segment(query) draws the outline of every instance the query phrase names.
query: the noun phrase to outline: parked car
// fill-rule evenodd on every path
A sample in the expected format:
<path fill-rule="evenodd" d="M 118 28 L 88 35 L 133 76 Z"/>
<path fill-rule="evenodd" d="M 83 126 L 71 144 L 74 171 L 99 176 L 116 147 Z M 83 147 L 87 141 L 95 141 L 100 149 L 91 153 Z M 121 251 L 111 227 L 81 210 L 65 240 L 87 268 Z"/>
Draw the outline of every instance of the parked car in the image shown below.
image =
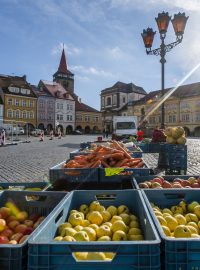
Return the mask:
<path fill-rule="evenodd" d="M 79 130 L 76 130 L 72 132 L 72 134 L 77 135 L 82 135 L 83 133 L 83 132 Z"/>
<path fill-rule="evenodd" d="M 42 130 L 40 129 L 35 129 L 31 131 L 31 135 L 35 136 L 39 136 L 41 134 Z"/>
<path fill-rule="evenodd" d="M 24 135 L 25 134 L 25 130 L 21 127 L 15 127 L 9 126 L 11 127 L 8 127 L 4 130 L 6 130 L 6 134 L 10 136 L 11 135 Z"/>

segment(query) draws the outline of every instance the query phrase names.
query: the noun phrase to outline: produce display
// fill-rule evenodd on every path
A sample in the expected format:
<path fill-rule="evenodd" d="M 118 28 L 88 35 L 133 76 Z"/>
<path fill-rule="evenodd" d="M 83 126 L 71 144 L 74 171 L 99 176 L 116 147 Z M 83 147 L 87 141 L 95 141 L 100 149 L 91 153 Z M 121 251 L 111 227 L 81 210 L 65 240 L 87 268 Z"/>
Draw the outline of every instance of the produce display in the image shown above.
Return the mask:
<path fill-rule="evenodd" d="M 164 177 L 156 176 L 156 177 L 150 180 L 142 182 L 138 184 L 140 188 L 155 189 L 174 188 L 200 188 L 200 177 L 197 178 L 193 177 L 188 177 L 188 179 L 181 179 L 181 177 L 179 177 L 175 178 L 172 182 L 170 182 L 164 179 Z"/>
<path fill-rule="evenodd" d="M 15 245 L 23 243 L 29 236 L 39 225 L 44 219 L 44 217 L 36 214 L 32 214 L 30 215 L 25 211 L 20 211 L 17 206 L 13 203 L 11 202 L 7 202 L 4 207 L 0 207 L 0 244 L 10 244 Z"/>
<path fill-rule="evenodd" d="M 18 186 L 12 185 L 12 183 L 10 183 L 10 186 L 9 184 L 6 188 L 1 186 L 0 185 L 0 190 L 17 190 L 21 191 L 19 190 L 32 191 L 41 191 L 44 189 L 37 187 L 28 187 L 26 188 L 22 185 L 16 185 Z"/>
<path fill-rule="evenodd" d="M 155 143 L 166 142 L 166 136 L 163 129 L 154 129 L 152 136 L 152 140 L 151 142 Z"/>
<path fill-rule="evenodd" d="M 167 136 L 166 138 L 166 142 L 170 144 L 182 144 L 182 145 L 186 144 L 186 140 L 184 128 L 179 126 L 177 127 L 169 127 L 164 130 L 165 135 Z"/>
<path fill-rule="evenodd" d="M 112 141 L 110 145 L 110 147 L 102 145 L 97 146 L 92 152 L 92 153 L 86 156 L 82 155 L 76 156 L 71 160 L 68 161 L 64 166 L 64 168 L 97 168 L 101 166 L 105 168 L 113 167 L 132 168 L 143 168 L 145 165 L 142 159 L 140 158 L 132 158 L 130 154 L 126 148 L 122 147 L 120 143 L 116 141 Z"/>
<path fill-rule="evenodd" d="M 172 206 L 171 208 L 167 208 L 161 209 L 153 204 L 152 205 L 153 210 L 157 218 L 164 233 L 167 237 L 174 238 L 200 238 L 200 204 L 196 201 L 194 201 L 188 204 L 187 205 L 185 201 L 181 201 L 178 205 Z"/>
<path fill-rule="evenodd" d="M 76 209 L 70 211 L 69 217 L 65 223 L 59 225 L 56 236 L 53 241 L 65 241 L 67 242 L 78 241 L 76 242 L 83 241 L 87 242 L 92 241 L 139 241 L 144 239 L 142 231 L 137 217 L 132 213 L 130 211 L 126 205 L 122 205 L 118 206 L 111 205 L 106 208 L 97 201 L 93 201 L 90 205 L 82 204 L 77 211 Z M 106 252 L 76 252 L 75 256 L 79 259 L 91 260 L 95 260 L 97 257 L 103 260 L 112 260 L 110 255 L 115 256 L 112 252 L 108 257 Z"/>

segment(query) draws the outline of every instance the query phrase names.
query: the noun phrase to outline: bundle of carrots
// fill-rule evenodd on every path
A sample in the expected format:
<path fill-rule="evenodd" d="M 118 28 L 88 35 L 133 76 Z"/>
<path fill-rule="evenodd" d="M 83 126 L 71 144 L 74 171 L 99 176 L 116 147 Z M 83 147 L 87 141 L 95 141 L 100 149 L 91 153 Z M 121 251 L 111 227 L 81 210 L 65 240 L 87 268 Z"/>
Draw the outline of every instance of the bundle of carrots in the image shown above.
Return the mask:
<path fill-rule="evenodd" d="M 112 167 L 133 168 L 141 168 L 145 165 L 141 158 L 132 158 L 127 150 L 120 145 L 120 143 L 114 140 L 113 142 L 112 140 L 112 147 L 108 147 L 103 145 L 99 145 L 91 154 L 87 155 L 83 155 L 75 156 L 73 160 L 68 161 L 64 166 L 64 168 L 97 168 L 101 165 L 106 168 Z"/>

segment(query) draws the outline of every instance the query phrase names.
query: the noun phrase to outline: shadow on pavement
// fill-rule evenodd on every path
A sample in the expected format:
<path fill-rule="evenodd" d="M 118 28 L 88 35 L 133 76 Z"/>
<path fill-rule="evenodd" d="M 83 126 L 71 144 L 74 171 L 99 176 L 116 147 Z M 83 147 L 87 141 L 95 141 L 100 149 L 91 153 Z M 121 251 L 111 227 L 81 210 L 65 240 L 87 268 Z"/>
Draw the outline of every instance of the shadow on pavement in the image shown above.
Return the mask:
<path fill-rule="evenodd" d="M 59 145 L 59 147 L 64 147 L 73 148 L 71 149 L 76 148 L 80 148 L 80 144 L 76 144 L 68 143 L 67 144 Z"/>

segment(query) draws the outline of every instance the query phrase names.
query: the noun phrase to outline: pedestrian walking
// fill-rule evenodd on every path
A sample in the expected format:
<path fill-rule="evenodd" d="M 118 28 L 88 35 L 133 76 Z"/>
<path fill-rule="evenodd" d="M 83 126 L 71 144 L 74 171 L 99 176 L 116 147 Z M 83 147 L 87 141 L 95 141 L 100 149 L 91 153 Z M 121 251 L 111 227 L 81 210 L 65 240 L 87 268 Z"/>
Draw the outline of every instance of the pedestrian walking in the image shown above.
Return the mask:
<path fill-rule="evenodd" d="M 40 137 L 40 141 L 44 141 L 44 131 L 41 131 Z"/>
<path fill-rule="evenodd" d="M 105 135 L 107 139 L 108 137 L 109 133 L 107 129 L 106 128 Z"/>
<path fill-rule="evenodd" d="M 61 139 L 62 133 L 61 134 L 61 130 L 62 129 L 58 128 L 58 139 Z"/>
<path fill-rule="evenodd" d="M 107 137 L 106 136 L 106 131 L 104 127 L 103 132 L 103 138 Z"/>
<path fill-rule="evenodd" d="M 51 130 L 50 133 L 50 140 L 53 140 L 53 136 L 54 136 L 53 130 Z"/>

